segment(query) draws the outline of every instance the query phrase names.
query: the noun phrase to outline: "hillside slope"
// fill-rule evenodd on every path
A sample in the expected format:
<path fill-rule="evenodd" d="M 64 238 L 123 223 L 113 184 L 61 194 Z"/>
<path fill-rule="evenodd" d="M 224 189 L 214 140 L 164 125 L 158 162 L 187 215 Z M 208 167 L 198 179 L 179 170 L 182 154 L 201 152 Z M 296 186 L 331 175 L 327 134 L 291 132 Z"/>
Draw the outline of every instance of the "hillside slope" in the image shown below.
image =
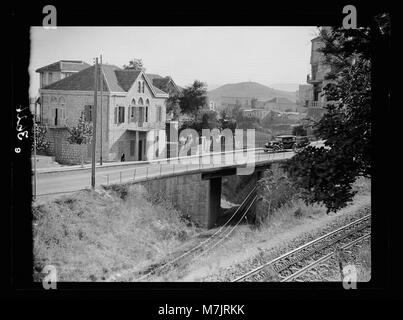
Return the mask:
<path fill-rule="evenodd" d="M 213 100 L 222 97 L 253 97 L 259 100 L 267 100 L 271 99 L 275 97 L 282 97 L 287 98 L 295 102 L 296 98 L 296 93 L 292 92 L 277 90 L 271 88 L 267 86 L 254 82 L 240 82 L 242 83 L 228 84 L 224 85 L 217 88 L 208 92 L 209 99 Z"/>

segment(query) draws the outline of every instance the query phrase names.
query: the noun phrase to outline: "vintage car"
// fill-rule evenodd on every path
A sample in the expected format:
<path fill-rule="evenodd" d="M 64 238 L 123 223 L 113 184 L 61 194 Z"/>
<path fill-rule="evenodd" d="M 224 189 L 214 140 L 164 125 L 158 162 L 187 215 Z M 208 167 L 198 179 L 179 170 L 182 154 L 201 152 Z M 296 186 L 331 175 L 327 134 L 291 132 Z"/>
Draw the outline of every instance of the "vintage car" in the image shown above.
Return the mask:
<path fill-rule="evenodd" d="M 278 152 L 288 150 L 296 150 L 304 147 L 308 145 L 310 140 L 306 137 L 302 137 L 291 135 L 279 135 L 274 138 L 274 140 L 272 140 L 265 144 L 265 152 Z"/>

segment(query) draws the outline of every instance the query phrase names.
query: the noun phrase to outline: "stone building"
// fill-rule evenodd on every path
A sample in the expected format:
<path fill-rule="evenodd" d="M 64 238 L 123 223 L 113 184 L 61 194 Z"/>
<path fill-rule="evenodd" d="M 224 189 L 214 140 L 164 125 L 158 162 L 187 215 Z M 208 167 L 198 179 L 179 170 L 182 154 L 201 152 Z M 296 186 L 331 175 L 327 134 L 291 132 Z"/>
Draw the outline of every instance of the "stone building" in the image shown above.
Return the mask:
<path fill-rule="evenodd" d="M 102 157 L 104 161 L 118 161 L 124 152 L 126 160 L 147 160 L 165 157 L 166 147 L 165 135 L 166 105 L 167 93 L 156 87 L 143 71 L 129 70 L 124 70 L 116 66 L 104 64 L 99 76 L 99 82 L 103 89 L 102 97 L 98 90 L 97 111 L 97 119 L 96 160 L 100 159 L 101 145 L 102 143 Z M 93 121 L 94 89 L 94 67 L 93 65 L 60 80 L 44 86 L 39 90 L 41 107 L 39 118 L 40 123 L 47 126 L 50 144 L 50 153 L 55 156 L 56 161 L 64 163 L 78 163 L 83 151 L 87 160 L 91 159 L 91 145 L 81 146 L 69 144 L 66 139 L 68 135 L 67 126 L 75 126 L 79 118 L 82 114 L 86 121 Z"/>
<path fill-rule="evenodd" d="M 308 107 L 309 103 L 313 100 L 313 89 L 312 85 L 308 84 L 299 85 L 299 87 L 297 101 L 297 105 L 301 107 Z"/>
<path fill-rule="evenodd" d="M 321 36 L 319 36 L 311 40 L 311 56 L 310 60 L 311 68 L 311 74 L 307 76 L 307 83 L 312 85 L 312 99 L 313 100 L 309 101 L 308 107 L 322 107 L 325 103 L 325 97 L 321 93 L 323 88 L 327 83 L 325 77 L 327 73 L 331 70 L 331 67 L 326 63 L 324 55 L 320 50 L 325 45 Z M 326 26 L 321 28 L 325 30 L 329 30 Z"/>
<path fill-rule="evenodd" d="M 327 73 L 331 71 L 331 66 L 326 63 L 325 56 L 320 50 L 325 44 L 322 37 L 318 36 L 311 40 L 311 56 L 310 60 L 311 68 L 311 74 L 307 76 L 307 83 L 312 86 L 310 94 L 312 99 L 306 102 L 307 110 L 307 119 L 316 121 L 320 120 L 327 110 L 323 107 L 326 105 L 326 98 L 323 94 L 322 91 L 324 87 L 329 82 L 326 78 Z M 321 31 L 329 32 L 331 27 L 321 27 Z M 313 130 L 308 124 L 307 129 L 308 135 L 312 134 Z"/>

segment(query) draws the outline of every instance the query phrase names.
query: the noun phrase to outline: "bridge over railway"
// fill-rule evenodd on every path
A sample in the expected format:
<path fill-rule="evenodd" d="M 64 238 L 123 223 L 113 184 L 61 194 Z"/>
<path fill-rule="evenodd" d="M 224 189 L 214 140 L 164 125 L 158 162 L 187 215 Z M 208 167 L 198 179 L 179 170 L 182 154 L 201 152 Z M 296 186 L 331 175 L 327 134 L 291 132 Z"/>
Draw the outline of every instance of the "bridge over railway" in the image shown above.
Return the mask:
<path fill-rule="evenodd" d="M 151 161 L 140 165 L 136 163 L 130 164 L 129 162 L 118 165 L 97 168 L 96 175 L 96 182 L 97 186 L 119 183 L 138 183 L 144 185 L 147 190 L 154 194 L 160 194 L 190 216 L 194 220 L 207 227 L 212 227 L 217 219 L 220 208 L 222 177 L 233 175 L 251 175 L 256 182 L 260 177 L 262 172 L 276 162 L 280 162 L 292 157 L 295 152 L 265 153 L 262 148 L 255 148 L 228 152 L 224 152 L 158 160 Z M 90 187 L 90 169 L 70 171 L 58 171 L 39 174 L 37 186 L 38 196 L 55 193 L 65 193 Z"/>

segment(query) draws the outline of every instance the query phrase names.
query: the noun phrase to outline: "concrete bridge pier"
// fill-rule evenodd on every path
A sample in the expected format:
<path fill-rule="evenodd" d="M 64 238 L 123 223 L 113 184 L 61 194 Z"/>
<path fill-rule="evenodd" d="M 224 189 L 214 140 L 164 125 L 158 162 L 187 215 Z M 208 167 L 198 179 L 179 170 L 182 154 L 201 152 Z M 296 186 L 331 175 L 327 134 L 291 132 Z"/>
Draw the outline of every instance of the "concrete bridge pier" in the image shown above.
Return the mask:
<path fill-rule="evenodd" d="M 220 212 L 222 187 L 222 177 L 226 175 L 232 175 L 236 174 L 235 168 L 228 170 L 223 170 L 201 173 L 193 173 L 161 178 L 146 181 L 139 183 L 144 186 L 151 195 L 160 196 L 171 202 L 184 214 L 188 216 L 192 220 L 207 228 L 213 227 L 217 220 Z M 257 170 L 253 173 L 254 185 L 257 181 L 262 175 L 262 170 Z"/>

